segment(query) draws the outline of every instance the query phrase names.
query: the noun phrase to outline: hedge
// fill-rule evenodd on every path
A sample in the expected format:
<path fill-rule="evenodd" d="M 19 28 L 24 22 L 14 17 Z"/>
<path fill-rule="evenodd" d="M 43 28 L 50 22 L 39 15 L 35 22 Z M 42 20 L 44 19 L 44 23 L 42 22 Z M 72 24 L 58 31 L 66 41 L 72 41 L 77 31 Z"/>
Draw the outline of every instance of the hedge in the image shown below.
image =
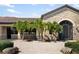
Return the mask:
<path fill-rule="evenodd" d="M 66 44 L 65 42 L 65 47 L 68 47 L 73 49 L 71 50 L 77 53 L 79 53 L 79 42 L 67 42 Z"/>
<path fill-rule="evenodd" d="M 14 44 L 12 44 L 14 43 L 7 40 L 0 40 L 0 51 L 1 51 L 6 48 L 11 47 L 13 47 Z"/>

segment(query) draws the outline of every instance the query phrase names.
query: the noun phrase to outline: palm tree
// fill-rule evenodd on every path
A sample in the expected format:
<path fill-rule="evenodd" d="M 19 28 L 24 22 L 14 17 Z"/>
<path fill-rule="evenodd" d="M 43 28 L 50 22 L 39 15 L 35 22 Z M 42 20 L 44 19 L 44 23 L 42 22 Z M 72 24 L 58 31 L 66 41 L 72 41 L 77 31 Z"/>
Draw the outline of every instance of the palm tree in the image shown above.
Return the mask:
<path fill-rule="evenodd" d="M 23 21 L 25 22 L 22 22 L 21 28 L 22 26 L 21 30 L 22 34 L 22 39 L 24 39 L 24 34 L 27 28 L 28 30 L 29 28 L 29 23 L 27 21 Z"/>
<path fill-rule="evenodd" d="M 33 26 L 34 24 L 34 28 L 37 30 L 38 36 L 37 35 L 38 39 L 42 39 L 41 40 L 43 39 L 43 35 L 44 27 L 45 26 L 43 22 L 42 23 L 42 19 L 37 19 L 36 21 L 35 19 Z"/>
<path fill-rule="evenodd" d="M 21 35 L 22 23 L 23 22 L 19 21 L 14 24 L 13 25 L 15 28 L 16 26 L 16 30 L 18 31 L 18 39 L 21 39 Z"/>
<path fill-rule="evenodd" d="M 52 27 L 52 23 L 51 22 L 47 22 L 46 26 L 47 24 L 46 30 L 48 30 L 50 35 L 47 37 L 51 38 L 49 40 L 49 41 L 52 39 L 52 29 L 53 31 Z M 50 36 L 51 36 L 51 37 L 50 37 Z"/>
<path fill-rule="evenodd" d="M 34 21 L 30 22 L 29 21 L 29 26 L 28 30 L 32 31 L 32 30 L 36 28 L 35 25 Z"/>
<path fill-rule="evenodd" d="M 58 23 L 54 21 L 53 23 L 48 22 L 47 24 L 47 28 L 49 31 L 51 35 L 51 40 L 53 38 L 55 42 L 58 38 L 58 33 L 62 31 L 62 26 L 58 24 Z"/>
<path fill-rule="evenodd" d="M 24 31 L 25 33 L 26 29 L 29 29 L 29 23 L 26 21 L 22 22 L 24 21 L 20 21 L 16 22 L 13 26 L 17 28 L 16 29 L 18 32 L 18 39 L 24 39 Z"/>

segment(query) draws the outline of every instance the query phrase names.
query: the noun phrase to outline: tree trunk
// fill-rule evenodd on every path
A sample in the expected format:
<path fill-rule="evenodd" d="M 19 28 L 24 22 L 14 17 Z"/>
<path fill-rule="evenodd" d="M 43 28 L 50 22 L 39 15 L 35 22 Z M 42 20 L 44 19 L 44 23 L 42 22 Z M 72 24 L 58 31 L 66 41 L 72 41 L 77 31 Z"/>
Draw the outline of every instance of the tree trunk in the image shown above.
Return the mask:
<path fill-rule="evenodd" d="M 18 39 L 21 39 L 21 33 L 22 32 L 18 31 Z"/>
<path fill-rule="evenodd" d="M 58 34 L 57 33 L 51 33 L 53 34 L 53 38 L 56 43 L 58 36 Z"/>
<path fill-rule="evenodd" d="M 44 34 L 42 30 L 41 31 L 41 41 L 45 41 L 43 37 Z"/>
<path fill-rule="evenodd" d="M 40 34 L 39 30 L 37 30 L 37 35 L 36 33 L 37 36 L 37 38 L 40 42 Z"/>
<path fill-rule="evenodd" d="M 24 31 L 22 35 L 22 40 L 24 40 Z"/>
<path fill-rule="evenodd" d="M 55 40 L 54 39 L 52 34 L 50 34 L 51 39 L 49 40 L 51 41 Z"/>

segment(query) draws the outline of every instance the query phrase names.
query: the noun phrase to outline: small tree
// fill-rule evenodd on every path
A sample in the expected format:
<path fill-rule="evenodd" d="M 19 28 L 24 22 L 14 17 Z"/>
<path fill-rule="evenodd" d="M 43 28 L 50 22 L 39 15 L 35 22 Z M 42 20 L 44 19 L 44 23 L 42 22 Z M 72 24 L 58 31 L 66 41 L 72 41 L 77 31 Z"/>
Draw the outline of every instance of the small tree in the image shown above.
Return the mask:
<path fill-rule="evenodd" d="M 36 28 L 36 31 L 37 29 L 39 39 L 43 39 L 43 35 L 44 27 L 45 26 L 42 20 L 43 19 L 38 19 L 36 21 L 35 19 L 33 26 L 34 24 L 34 28 Z"/>
<path fill-rule="evenodd" d="M 28 30 L 29 25 L 27 21 L 21 22 L 23 21 L 19 21 L 17 22 L 12 26 L 16 27 L 16 29 L 18 32 L 18 39 L 24 39 L 24 33 L 26 30 L 27 28 Z M 21 36 L 22 34 L 22 38 Z"/>
<path fill-rule="evenodd" d="M 16 29 L 18 32 L 18 39 L 21 39 L 21 35 L 22 23 L 23 22 L 19 21 L 17 22 L 12 26 L 16 27 Z"/>
<path fill-rule="evenodd" d="M 51 35 L 51 40 L 53 38 L 55 42 L 58 38 L 58 33 L 62 31 L 62 26 L 58 24 L 58 23 L 54 21 L 53 23 L 48 22 L 47 25 L 47 27 Z"/>
<path fill-rule="evenodd" d="M 29 22 L 25 21 L 21 23 L 23 24 L 20 26 L 22 26 L 21 30 L 22 34 L 22 39 L 24 39 L 24 31 L 25 33 L 26 29 L 29 29 Z"/>

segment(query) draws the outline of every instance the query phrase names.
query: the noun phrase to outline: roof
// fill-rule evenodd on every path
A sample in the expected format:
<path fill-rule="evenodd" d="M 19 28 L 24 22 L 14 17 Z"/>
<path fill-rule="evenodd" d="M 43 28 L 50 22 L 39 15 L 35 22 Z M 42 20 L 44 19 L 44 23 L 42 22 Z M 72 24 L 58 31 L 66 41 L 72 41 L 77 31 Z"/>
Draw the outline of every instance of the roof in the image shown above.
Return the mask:
<path fill-rule="evenodd" d="M 27 21 L 25 20 L 29 21 L 33 21 L 37 19 L 40 19 L 38 18 L 23 18 L 11 17 L 0 17 L 0 24 L 10 24 L 14 23 L 18 21 Z"/>
<path fill-rule="evenodd" d="M 55 12 L 66 7 L 67 8 L 74 10 L 74 11 L 79 12 L 79 10 L 73 7 L 68 5 L 63 5 L 65 6 L 62 6 L 56 9 L 46 13 L 41 16 L 42 20 L 43 18 L 43 17 Z"/>

